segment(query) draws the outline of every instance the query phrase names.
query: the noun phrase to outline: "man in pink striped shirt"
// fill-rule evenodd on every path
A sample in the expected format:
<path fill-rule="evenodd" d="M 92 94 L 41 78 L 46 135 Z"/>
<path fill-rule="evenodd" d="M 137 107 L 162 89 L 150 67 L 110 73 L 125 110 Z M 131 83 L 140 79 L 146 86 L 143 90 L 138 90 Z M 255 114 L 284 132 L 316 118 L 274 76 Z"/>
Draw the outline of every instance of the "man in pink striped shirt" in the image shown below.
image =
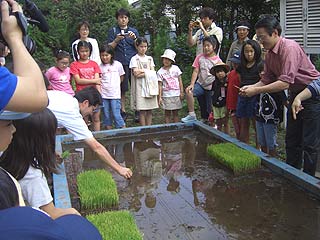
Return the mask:
<path fill-rule="evenodd" d="M 240 89 L 239 95 L 250 97 L 257 94 L 277 92 L 287 89 L 289 90 L 289 99 L 290 105 L 297 94 L 300 92 L 309 84 L 320 77 L 320 73 L 316 69 L 302 49 L 295 41 L 281 37 L 281 26 L 275 17 L 267 16 L 258 21 L 255 26 L 258 41 L 260 41 L 264 48 L 268 51 L 266 55 L 264 70 L 264 74 L 259 82 L 253 85 L 245 86 Z M 288 107 L 286 137 L 286 162 L 290 165 L 296 168 L 301 169 L 303 162 L 303 171 L 314 176 L 316 168 L 317 161 L 320 155 L 320 98 L 316 99 L 312 98 L 303 102 L 304 110 L 298 115 L 296 120 L 293 119 L 291 107 Z"/>

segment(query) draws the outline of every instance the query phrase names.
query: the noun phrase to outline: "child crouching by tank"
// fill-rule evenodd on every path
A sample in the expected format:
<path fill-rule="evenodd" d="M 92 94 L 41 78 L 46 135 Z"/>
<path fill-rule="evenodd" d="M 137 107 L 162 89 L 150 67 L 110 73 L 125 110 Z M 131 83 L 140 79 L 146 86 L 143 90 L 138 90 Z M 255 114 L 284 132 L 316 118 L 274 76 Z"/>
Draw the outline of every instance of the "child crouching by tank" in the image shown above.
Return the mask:
<path fill-rule="evenodd" d="M 182 107 L 182 100 L 184 96 L 184 92 L 182 80 L 181 75 L 182 73 L 180 69 L 176 64 L 174 66 L 176 53 L 170 49 L 166 49 L 161 57 L 162 59 L 163 66 L 159 69 L 157 73 L 159 78 L 159 104 L 165 111 L 165 123 L 175 122 L 179 122 L 178 112 Z"/>
<path fill-rule="evenodd" d="M 195 59 L 193 63 L 193 71 L 190 84 L 186 89 L 186 97 L 188 108 L 188 115 L 180 120 L 183 122 L 189 122 L 196 121 L 197 119 L 194 108 L 194 97 L 204 97 L 206 101 L 202 103 L 199 102 L 201 112 L 206 113 L 205 115 L 201 116 L 204 120 L 208 119 L 209 115 L 212 111 L 212 103 L 211 99 L 212 91 L 212 84 L 214 80 L 214 76 L 210 72 L 210 70 L 213 66 L 222 61 L 216 53 L 219 48 L 219 44 L 216 37 L 214 35 L 212 36 L 204 37 L 203 42 L 203 54 L 199 54 Z"/>
<path fill-rule="evenodd" d="M 215 75 L 215 80 L 212 84 L 212 98 L 213 112 L 214 120 L 216 124 L 219 131 L 223 131 L 227 134 L 229 134 L 228 113 L 226 106 L 227 88 L 228 83 L 227 82 L 227 74 L 229 71 L 229 66 L 224 63 L 217 63 L 216 65 L 211 68 L 210 72 L 214 77 Z"/>
<path fill-rule="evenodd" d="M 16 131 L 8 148 L 5 150 L 0 158 L 0 166 L 6 170 L 18 180 L 22 190 L 23 197 L 26 203 L 32 207 L 39 208 L 47 213 L 54 219 L 67 214 L 76 214 L 80 215 L 75 209 L 71 208 L 64 209 L 55 207 L 53 201 L 46 177 L 47 177 L 54 172 L 57 172 L 55 149 L 55 134 L 57 126 L 57 120 L 53 113 L 48 108 L 40 112 L 32 114 L 24 119 L 16 120 L 13 121 Z"/>

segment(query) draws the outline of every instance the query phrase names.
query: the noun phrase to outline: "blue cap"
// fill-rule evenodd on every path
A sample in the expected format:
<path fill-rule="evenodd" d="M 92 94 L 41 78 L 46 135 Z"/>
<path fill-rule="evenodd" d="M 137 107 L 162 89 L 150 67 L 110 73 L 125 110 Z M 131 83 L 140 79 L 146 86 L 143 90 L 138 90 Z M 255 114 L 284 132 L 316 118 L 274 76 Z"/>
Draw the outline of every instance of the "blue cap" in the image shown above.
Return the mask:
<path fill-rule="evenodd" d="M 228 60 L 232 62 L 234 63 L 239 64 L 240 64 L 241 60 L 240 55 L 241 57 L 241 51 L 238 51 L 234 53 L 233 57 Z"/>
<path fill-rule="evenodd" d="M 56 240 L 103 240 L 99 232 L 93 224 L 83 217 L 73 214 L 63 216 L 54 220 L 44 213 L 30 207 L 15 207 L 0 211 L 0 233 L 1 239 L 30 240 L 41 240 L 45 239 Z"/>
<path fill-rule="evenodd" d="M 14 120 L 23 119 L 29 116 L 30 116 L 31 113 L 18 112 L 8 111 L 4 110 L 6 111 L 1 112 L 0 115 L 0 120 Z"/>

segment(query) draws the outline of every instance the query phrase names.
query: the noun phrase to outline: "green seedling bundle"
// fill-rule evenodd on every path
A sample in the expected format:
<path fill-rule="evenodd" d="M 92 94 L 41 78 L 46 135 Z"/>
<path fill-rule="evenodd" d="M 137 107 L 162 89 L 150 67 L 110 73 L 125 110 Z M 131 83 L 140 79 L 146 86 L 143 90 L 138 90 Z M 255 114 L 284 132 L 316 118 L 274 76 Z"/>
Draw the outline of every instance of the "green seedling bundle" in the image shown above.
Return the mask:
<path fill-rule="evenodd" d="M 118 205 L 119 201 L 119 196 L 117 191 L 117 187 L 115 182 L 113 179 L 111 174 L 105 170 L 91 170 L 80 173 L 77 177 L 78 191 L 80 198 L 81 203 L 81 207 L 83 210 L 104 209 L 113 207 Z"/>
<path fill-rule="evenodd" d="M 122 210 L 120 211 L 112 211 L 100 213 L 99 214 L 87 215 L 87 219 L 95 225 L 98 229 L 104 240 L 141 240 L 143 239 L 142 235 L 137 227 L 134 219 L 130 212 Z"/>
<path fill-rule="evenodd" d="M 261 167 L 261 159 L 254 154 L 244 149 L 242 149 L 231 143 L 222 143 L 220 144 L 215 144 L 207 146 L 207 151 L 210 157 L 214 158 L 224 165 L 232 169 L 235 174 L 240 174 L 252 171 Z"/>

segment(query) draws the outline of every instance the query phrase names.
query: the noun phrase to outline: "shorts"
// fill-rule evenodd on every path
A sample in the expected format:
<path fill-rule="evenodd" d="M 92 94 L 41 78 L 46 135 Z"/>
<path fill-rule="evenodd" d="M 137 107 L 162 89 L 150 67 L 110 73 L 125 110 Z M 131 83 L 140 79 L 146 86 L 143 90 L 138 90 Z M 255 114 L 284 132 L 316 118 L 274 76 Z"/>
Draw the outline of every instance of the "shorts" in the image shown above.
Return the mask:
<path fill-rule="evenodd" d="M 182 108 L 182 103 L 180 97 L 181 96 L 176 96 L 172 97 L 163 97 L 162 100 L 162 109 L 167 110 L 177 110 Z"/>
<path fill-rule="evenodd" d="M 225 117 L 226 117 L 227 110 L 226 107 L 217 107 L 213 106 L 213 115 L 215 120 L 224 118 Z"/>
<path fill-rule="evenodd" d="M 121 93 L 124 93 L 128 91 L 129 89 L 129 80 L 131 83 L 131 71 L 128 65 L 123 65 L 123 66 L 125 73 L 123 81 L 121 83 Z"/>
<path fill-rule="evenodd" d="M 257 101 L 257 97 L 256 96 L 250 97 L 245 97 L 239 96 L 238 99 L 237 107 L 236 112 L 236 116 L 239 118 L 251 118 L 255 117 L 256 113 Z"/>
<path fill-rule="evenodd" d="M 277 125 L 275 124 L 256 121 L 256 131 L 258 144 L 263 147 L 267 147 L 269 150 L 273 150 L 275 149 L 277 145 L 276 141 L 277 135 Z"/>

